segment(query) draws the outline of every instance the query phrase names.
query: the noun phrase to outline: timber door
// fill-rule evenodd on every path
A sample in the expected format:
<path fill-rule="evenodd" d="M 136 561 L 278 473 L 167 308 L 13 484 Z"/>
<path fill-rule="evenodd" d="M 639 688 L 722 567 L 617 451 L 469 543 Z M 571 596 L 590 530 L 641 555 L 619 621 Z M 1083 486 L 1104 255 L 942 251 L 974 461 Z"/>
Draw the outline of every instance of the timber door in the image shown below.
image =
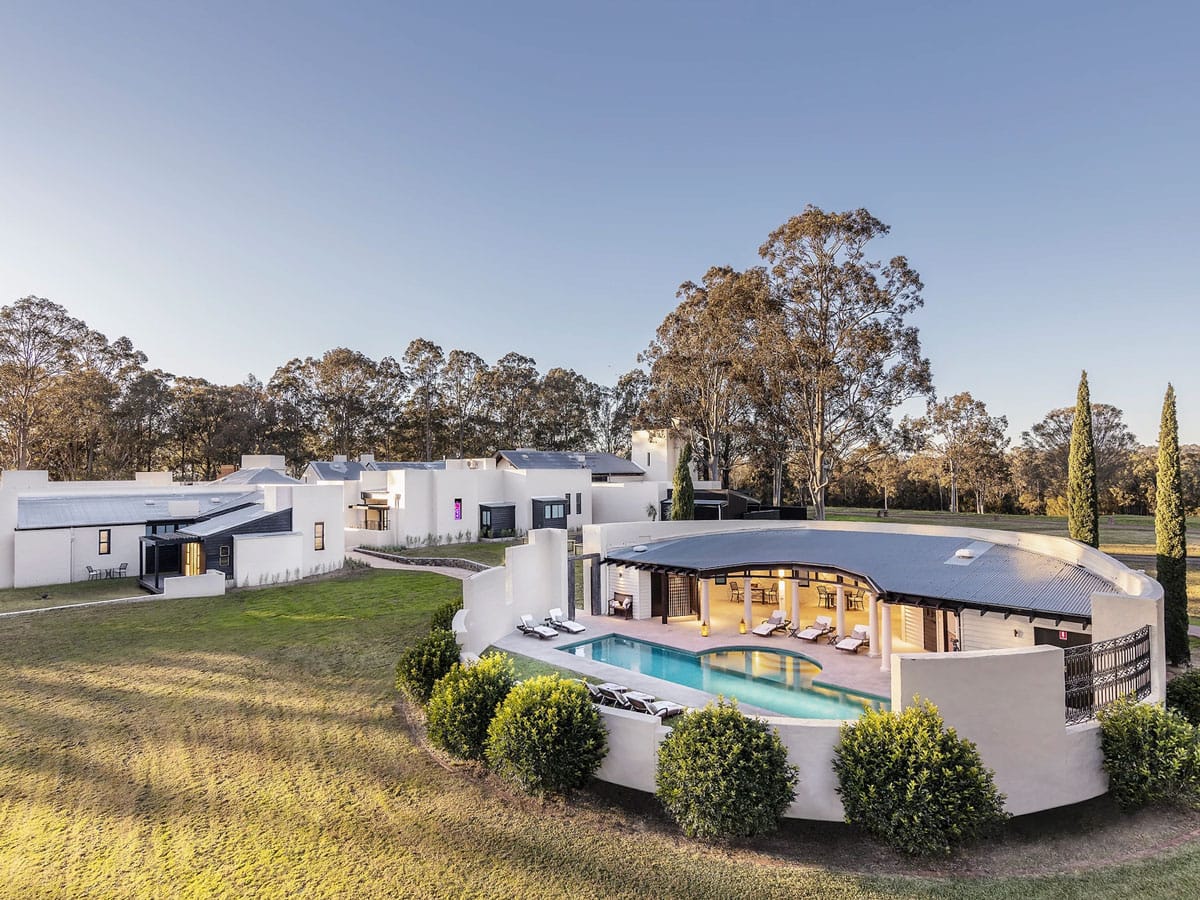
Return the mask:
<path fill-rule="evenodd" d="M 937 652 L 938 648 L 938 625 L 937 621 L 938 611 L 933 609 L 923 608 L 923 647 L 926 651 L 933 652 Z"/>

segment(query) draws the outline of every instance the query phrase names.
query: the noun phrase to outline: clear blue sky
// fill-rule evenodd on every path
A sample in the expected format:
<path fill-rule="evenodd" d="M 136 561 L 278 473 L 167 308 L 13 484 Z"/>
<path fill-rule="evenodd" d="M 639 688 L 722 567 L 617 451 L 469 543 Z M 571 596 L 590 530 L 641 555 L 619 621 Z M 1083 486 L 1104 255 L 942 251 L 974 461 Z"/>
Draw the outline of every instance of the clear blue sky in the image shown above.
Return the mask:
<path fill-rule="evenodd" d="M 810 202 L 831 210 L 864 206 L 894 228 L 880 254 L 904 253 L 924 278 L 926 306 L 917 319 L 940 393 L 968 390 L 1010 419 L 1014 436 L 1052 407 L 1072 404 L 1080 368 L 1089 369 L 1094 400 L 1120 405 L 1139 440 L 1155 442 L 1162 392 L 1172 379 L 1180 395 L 1182 439 L 1200 443 L 1200 321 L 1195 260 L 1200 189 L 1200 19 L 1195 4 L 1055 4 L 445 3 L 65 3 L 0 1 L 0 302 L 33 293 L 53 299 L 111 337 L 126 334 L 165 370 L 229 382 L 338 345 L 395 357 L 418 335 L 495 360 L 510 349 L 610 384 L 648 343 L 680 284 L 713 264 L 752 265 L 765 234 Z"/>

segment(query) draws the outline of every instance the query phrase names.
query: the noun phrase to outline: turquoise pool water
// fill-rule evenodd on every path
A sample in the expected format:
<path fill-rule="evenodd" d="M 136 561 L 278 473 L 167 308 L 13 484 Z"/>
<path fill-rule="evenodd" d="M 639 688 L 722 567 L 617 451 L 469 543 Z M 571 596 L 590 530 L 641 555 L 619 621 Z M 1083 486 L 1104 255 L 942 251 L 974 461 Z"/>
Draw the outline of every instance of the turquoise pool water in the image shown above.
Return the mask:
<path fill-rule="evenodd" d="M 821 667 L 802 655 L 774 649 L 729 648 L 697 654 L 622 636 L 610 635 L 562 647 L 562 651 L 710 693 L 736 698 L 742 703 L 787 716 L 803 718 L 852 719 L 860 715 L 865 704 L 875 709 L 889 709 L 889 702 L 877 697 L 814 684 Z"/>

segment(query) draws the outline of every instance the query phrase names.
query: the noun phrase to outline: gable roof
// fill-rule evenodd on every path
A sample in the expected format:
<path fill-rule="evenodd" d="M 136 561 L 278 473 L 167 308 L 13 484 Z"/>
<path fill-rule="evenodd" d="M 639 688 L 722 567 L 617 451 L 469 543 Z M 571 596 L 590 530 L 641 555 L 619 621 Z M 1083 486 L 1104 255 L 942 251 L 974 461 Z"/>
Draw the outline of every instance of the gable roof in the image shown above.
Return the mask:
<path fill-rule="evenodd" d="M 589 451 L 584 452 L 546 451 L 522 450 L 502 450 L 497 453 L 496 460 L 504 460 L 517 469 L 590 469 L 594 475 L 644 475 L 644 470 L 635 463 L 610 453 Z"/>
<path fill-rule="evenodd" d="M 229 531 L 256 521 L 277 515 L 281 512 L 290 512 L 290 510 L 278 511 L 266 511 L 260 502 L 210 518 L 179 529 L 179 533 L 200 537 L 209 537 Z M 286 531 L 291 529 L 280 528 L 280 531 Z"/>

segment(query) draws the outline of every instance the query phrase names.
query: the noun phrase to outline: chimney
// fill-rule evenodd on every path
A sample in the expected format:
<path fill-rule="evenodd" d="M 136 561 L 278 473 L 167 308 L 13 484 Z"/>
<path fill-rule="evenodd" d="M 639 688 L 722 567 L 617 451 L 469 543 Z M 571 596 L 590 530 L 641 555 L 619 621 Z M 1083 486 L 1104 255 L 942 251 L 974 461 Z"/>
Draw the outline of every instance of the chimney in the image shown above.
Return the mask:
<path fill-rule="evenodd" d="M 335 454 L 332 461 L 336 463 L 345 463 L 347 460 L 347 456 L 344 454 Z"/>
<path fill-rule="evenodd" d="M 366 465 L 374 462 L 374 453 L 362 453 L 359 457 L 359 463 L 365 466 Z"/>

